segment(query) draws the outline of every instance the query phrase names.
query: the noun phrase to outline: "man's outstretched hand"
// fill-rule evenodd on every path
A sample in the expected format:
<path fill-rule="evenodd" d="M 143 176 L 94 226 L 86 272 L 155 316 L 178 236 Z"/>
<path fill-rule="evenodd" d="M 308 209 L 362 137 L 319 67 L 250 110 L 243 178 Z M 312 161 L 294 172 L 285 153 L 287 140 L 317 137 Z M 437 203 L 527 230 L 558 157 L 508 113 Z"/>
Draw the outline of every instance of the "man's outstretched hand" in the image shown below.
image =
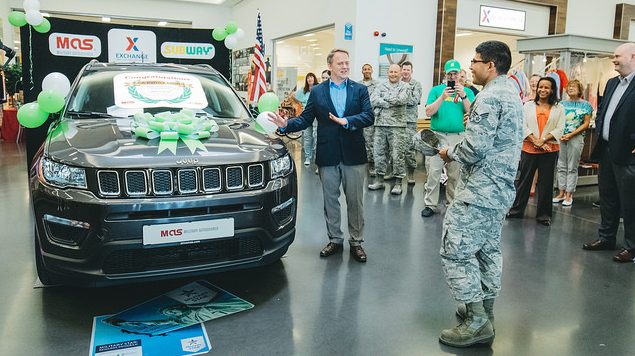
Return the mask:
<path fill-rule="evenodd" d="M 286 128 L 288 121 L 286 118 L 282 117 L 279 113 L 275 112 L 270 112 L 269 114 L 268 112 L 269 120 L 270 121 L 280 128 Z"/>

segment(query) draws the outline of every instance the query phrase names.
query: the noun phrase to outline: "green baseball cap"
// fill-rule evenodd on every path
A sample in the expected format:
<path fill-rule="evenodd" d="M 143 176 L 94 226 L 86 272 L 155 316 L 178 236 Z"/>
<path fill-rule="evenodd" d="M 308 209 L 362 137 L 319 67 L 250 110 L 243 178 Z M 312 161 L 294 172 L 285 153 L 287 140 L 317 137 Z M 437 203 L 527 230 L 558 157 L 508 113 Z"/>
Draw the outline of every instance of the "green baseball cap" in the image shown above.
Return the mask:
<path fill-rule="evenodd" d="M 446 74 L 452 72 L 459 72 L 461 68 L 460 69 L 460 64 L 457 60 L 453 59 L 449 60 L 445 63 L 445 65 L 444 70 Z"/>

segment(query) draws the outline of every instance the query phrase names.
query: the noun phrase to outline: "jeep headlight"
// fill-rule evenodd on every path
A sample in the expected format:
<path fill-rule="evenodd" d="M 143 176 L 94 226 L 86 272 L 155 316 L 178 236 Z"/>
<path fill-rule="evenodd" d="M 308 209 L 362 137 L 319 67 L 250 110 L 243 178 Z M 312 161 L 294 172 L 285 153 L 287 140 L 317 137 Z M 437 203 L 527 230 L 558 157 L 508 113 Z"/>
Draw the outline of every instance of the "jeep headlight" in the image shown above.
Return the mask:
<path fill-rule="evenodd" d="M 52 185 L 60 187 L 68 187 L 87 188 L 86 183 L 86 174 L 84 169 L 82 168 L 73 167 L 50 160 L 46 158 L 42 158 L 41 163 L 41 174 L 46 182 Z"/>
<path fill-rule="evenodd" d="M 271 173 L 271 178 L 273 179 L 286 176 L 291 172 L 292 168 L 290 156 L 287 154 L 277 159 L 270 161 Z"/>

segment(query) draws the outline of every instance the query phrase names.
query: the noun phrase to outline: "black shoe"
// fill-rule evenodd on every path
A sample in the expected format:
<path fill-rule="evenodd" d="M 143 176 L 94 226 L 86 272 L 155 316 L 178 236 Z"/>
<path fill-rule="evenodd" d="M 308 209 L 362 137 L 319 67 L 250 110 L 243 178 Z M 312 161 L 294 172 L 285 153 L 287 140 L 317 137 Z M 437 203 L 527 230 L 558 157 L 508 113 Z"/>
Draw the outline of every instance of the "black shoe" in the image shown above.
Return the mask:
<path fill-rule="evenodd" d="M 543 225 L 546 226 L 550 226 L 551 222 L 550 219 L 544 219 L 540 220 L 537 220 L 538 223 Z"/>
<path fill-rule="evenodd" d="M 514 213 L 510 212 L 506 214 L 506 219 L 518 218 L 522 218 L 523 216 L 523 214 L 521 213 Z"/>
<path fill-rule="evenodd" d="M 435 211 L 428 207 L 425 207 L 421 212 L 421 216 L 424 217 L 429 217 L 435 214 Z"/>
<path fill-rule="evenodd" d="M 341 253 L 343 250 L 343 244 L 339 244 L 330 242 L 320 251 L 320 256 L 323 257 L 327 257 L 336 253 Z"/>
<path fill-rule="evenodd" d="M 593 206 L 599 208 L 600 206 L 600 201 L 594 201 L 592 204 Z"/>
<path fill-rule="evenodd" d="M 361 246 L 350 246 L 350 255 L 358 262 L 363 263 L 367 262 L 367 256 L 365 252 Z"/>
<path fill-rule="evenodd" d="M 611 242 L 606 240 L 598 239 L 593 241 L 589 242 L 583 244 L 582 248 L 585 250 L 597 251 L 600 250 L 612 250 L 616 248 L 615 242 Z"/>

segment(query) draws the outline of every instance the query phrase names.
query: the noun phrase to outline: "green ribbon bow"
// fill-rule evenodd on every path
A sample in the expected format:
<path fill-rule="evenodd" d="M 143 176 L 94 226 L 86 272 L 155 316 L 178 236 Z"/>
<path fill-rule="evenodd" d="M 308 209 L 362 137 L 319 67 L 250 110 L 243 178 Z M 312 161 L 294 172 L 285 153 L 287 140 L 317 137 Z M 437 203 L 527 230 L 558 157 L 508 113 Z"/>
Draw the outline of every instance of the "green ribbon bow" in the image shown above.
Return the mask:
<path fill-rule="evenodd" d="M 177 113 L 164 112 L 153 115 L 149 113 L 138 113 L 133 116 L 132 131 L 136 136 L 150 140 L 160 138 L 158 153 L 162 152 L 167 149 L 176 155 L 177 144 L 179 140 L 183 141 L 190 150 L 192 154 L 198 149 L 208 152 L 204 144 L 199 141 L 208 138 L 211 132 L 215 132 L 219 130 L 218 124 L 214 121 L 205 117 L 196 117 L 192 111 L 186 110 L 182 110 Z"/>

